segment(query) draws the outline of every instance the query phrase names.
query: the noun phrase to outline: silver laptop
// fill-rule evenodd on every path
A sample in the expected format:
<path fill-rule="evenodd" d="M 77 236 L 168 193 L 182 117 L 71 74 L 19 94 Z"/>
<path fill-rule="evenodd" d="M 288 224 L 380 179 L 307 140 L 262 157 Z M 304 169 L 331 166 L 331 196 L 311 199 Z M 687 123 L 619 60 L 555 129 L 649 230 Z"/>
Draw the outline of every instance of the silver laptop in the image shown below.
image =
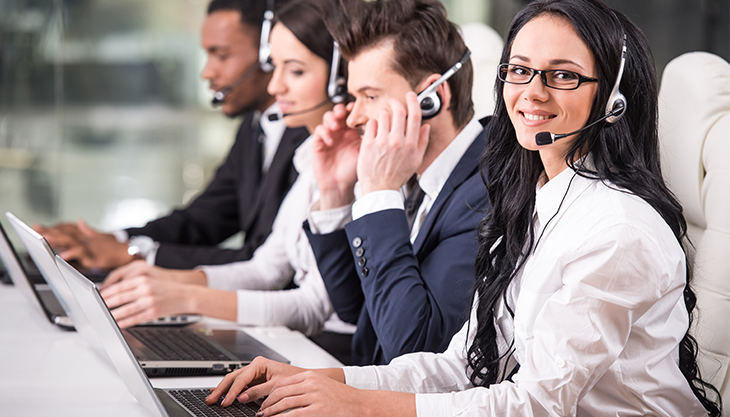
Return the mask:
<path fill-rule="evenodd" d="M 55 253 L 45 239 L 29 226 L 10 212 L 6 212 L 7 218 L 20 237 L 31 258 L 33 270 L 24 269 L 24 276 L 31 285 L 39 289 L 39 296 L 53 314 L 53 319 L 56 324 L 65 328 L 74 330 L 73 320 L 69 318 L 63 305 L 63 300 L 59 300 L 56 295 L 56 291 L 50 282 L 49 274 L 54 275 L 55 265 L 45 268 L 37 264 L 34 254 L 27 249 L 28 241 L 34 242 L 42 240 L 44 251 L 38 253 L 49 252 L 51 261 Z M 183 314 L 181 315 L 163 317 L 141 324 L 141 326 L 177 326 L 186 325 L 200 321 L 202 317 L 196 314 Z M 105 277 L 98 270 L 93 277 L 87 276 L 85 271 L 85 276 L 95 282 L 104 281 L 99 277 Z M 20 256 L 16 253 L 15 259 L 20 263 Z"/>
<path fill-rule="evenodd" d="M 72 292 L 97 332 L 109 357 L 132 395 L 154 416 L 254 416 L 259 408 L 257 403 L 241 404 L 235 401 L 232 406 L 225 408 L 215 405 L 210 407 L 204 403 L 204 399 L 210 392 L 208 388 L 181 389 L 159 389 L 153 388 L 126 339 L 107 307 L 95 285 L 57 256 L 56 261 Z"/>
<path fill-rule="evenodd" d="M 0 259 L 5 267 L 6 271 L 14 285 L 23 295 L 29 303 L 39 306 L 41 310 L 51 323 L 68 330 L 74 330 L 73 324 L 47 284 L 45 282 L 41 284 L 35 284 L 30 280 L 18 254 L 14 248 L 1 224 L 0 225 Z"/>
<path fill-rule="evenodd" d="M 249 363 L 257 356 L 263 356 L 277 361 L 288 362 L 285 358 L 240 330 L 217 330 L 201 327 L 191 328 L 144 326 L 122 330 L 124 335 L 140 363 L 149 376 L 215 375 L 227 373 Z M 5 213 L 17 232 L 31 257 L 38 266 L 53 292 L 77 329 L 92 347 L 102 352 L 101 344 L 87 318 L 70 289 L 54 259 L 54 253 L 44 238 L 11 213 Z M 66 272 L 71 271 L 89 280 L 65 262 Z"/>

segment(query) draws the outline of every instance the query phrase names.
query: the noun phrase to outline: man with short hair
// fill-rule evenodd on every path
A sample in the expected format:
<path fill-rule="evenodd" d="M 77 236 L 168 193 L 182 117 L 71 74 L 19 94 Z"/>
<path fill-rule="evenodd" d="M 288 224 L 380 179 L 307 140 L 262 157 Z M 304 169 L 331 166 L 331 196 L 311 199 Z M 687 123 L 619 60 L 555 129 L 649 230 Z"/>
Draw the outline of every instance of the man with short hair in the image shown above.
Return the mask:
<path fill-rule="evenodd" d="M 220 106 L 227 117 L 241 117 L 242 121 L 229 154 L 204 192 L 186 207 L 175 211 L 140 228 L 129 228 L 114 235 L 95 231 L 84 224 L 62 224 L 48 229 L 37 227 L 53 246 L 66 248 L 60 255 L 67 259 L 77 259 L 86 267 L 113 269 L 140 257 L 150 264 L 177 269 L 188 269 L 201 265 L 222 264 L 250 259 L 254 251 L 266 240 L 281 202 L 298 175 L 292 164 L 293 153 L 308 135 L 305 128 L 287 129 L 282 120 L 270 121 L 268 115 L 280 112 L 274 98 L 265 91 L 271 76 L 259 69 L 259 45 L 263 18 L 267 2 L 263 0 L 211 0 L 202 29 L 202 43 L 209 59 L 200 77 L 210 82 L 211 90 L 227 92 Z M 242 249 L 223 249 L 215 246 L 240 231 L 244 232 L 245 240 Z M 277 8 L 286 2 L 276 1 Z"/>
<path fill-rule="evenodd" d="M 349 64 L 348 89 L 356 100 L 346 107 L 339 105 L 326 115 L 314 135 L 314 167 L 321 198 L 313 204 L 305 227 L 333 306 L 341 319 L 358 325 L 352 343 L 354 364 L 385 364 L 398 355 L 414 351 L 443 351 L 451 338 L 463 325 L 470 302 L 477 246 L 476 228 L 489 204 L 477 163 L 486 143 L 483 125 L 473 118 L 471 95 L 473 73 L 466 47 L 455 25 L 447 20 L 444 6 L 434 0 L 358 0 L 345 3 L 332 32 Z M 452 67 L 458 71 L 435 89 L 442 109 L 422 124 L 422 111 L 416 93 L 427 89 Z"/>

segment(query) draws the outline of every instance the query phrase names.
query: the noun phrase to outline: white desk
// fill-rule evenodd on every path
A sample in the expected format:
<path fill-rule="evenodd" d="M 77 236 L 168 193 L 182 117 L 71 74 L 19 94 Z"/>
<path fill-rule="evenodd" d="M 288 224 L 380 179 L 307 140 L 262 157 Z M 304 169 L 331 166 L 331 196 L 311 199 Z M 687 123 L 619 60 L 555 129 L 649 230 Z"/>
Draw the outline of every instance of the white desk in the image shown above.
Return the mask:
<path fill-rule="evenodd" d="M 101 358 L 83 342 L 76 332 L 65 331 L 51 324 L 35 306 L 28 303 L 15 288 L 0 284 L 0 416 L 149 416 L 127 390 L 113 366 Z M 242 328 L 248 333 L 289 359 L 293 365 L 311 368 L 343 366 L 337 360 L 298 332 L 282 327 Z M 178 378 L 151 378 L 154 386 L 163 388 L 182 387 L 208 387 L 216 385 L 222 377 L 182 377 Z M 231 322 L 209 320 L 212 327 L 233 327 Z"/>

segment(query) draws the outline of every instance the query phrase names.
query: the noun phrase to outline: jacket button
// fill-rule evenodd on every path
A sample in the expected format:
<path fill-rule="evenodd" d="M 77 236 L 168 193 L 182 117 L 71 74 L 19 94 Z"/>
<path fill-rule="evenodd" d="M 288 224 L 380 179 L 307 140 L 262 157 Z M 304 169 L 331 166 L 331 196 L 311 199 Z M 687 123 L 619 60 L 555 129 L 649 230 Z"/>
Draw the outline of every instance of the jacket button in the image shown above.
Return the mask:
<path fill-rule="evenodd" d="M 361 247 L 356 250 L 356 256 L 358 257 L 362 257 L 364 254 L 364 249 Z"/>
<path fill-rule="evenodd" d="M 358 261 L 358 266 L 363 267 L 366 265 L 367 261 L 367 259 L 363 257 L 361 257 Z"/>
<path fill-rule="evenodd" d="M 360 237 L 356 237 L 352 240 L 352 244 L 355 248 L 359 248 L 362 244 L 362 240 Z"/>
<path fill-rule="evenodd" d="M 369 272 L 369 269 L 365 267 L 364 266 L 361 270 L 361 273 L 363 277 L 367 277 Z"/>

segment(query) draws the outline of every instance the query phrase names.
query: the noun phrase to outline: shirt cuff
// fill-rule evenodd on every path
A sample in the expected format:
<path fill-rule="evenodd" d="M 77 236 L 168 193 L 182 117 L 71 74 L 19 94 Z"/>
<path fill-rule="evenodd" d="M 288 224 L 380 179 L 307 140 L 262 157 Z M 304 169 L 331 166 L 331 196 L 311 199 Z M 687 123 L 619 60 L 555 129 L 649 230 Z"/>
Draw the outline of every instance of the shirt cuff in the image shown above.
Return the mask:
<path fill-rule="evenodd" d="M 119 230 L 111 232 L 111 233 L 119 243 L 123 243 L 128 241 L 129 239 L 129 233 L 125 230 Z"/>
<path fill-rule="evenodd" d="M 267 297 L 260 291 L 237 290 L 237 323 L 240 325 L 247 325 L 260 326 L 270 324 L 272 323 L 267 317 Z"/>
<path fill-rule="evenodd" d="M 404 201 L 402 193 L 400 191 L 392 190 L 382 190 L 366 194 L 355 202 L 352 207 L 352 219 L 356 220 L 366 215 L 384 210 L 393 209 L 399 209 L 404 210 Z"/>
<path fill-rule="evenodd" d="M 324 210 L 319 210 L 319 199 L 318 201 L 313 202 L 308 211 L 308 218 L 311 232 L 315 234 L 328 234 L 344 228 L 346 224 L 352 220 L 352 205 L 348 205 L 332 209 Z"/>
<path fill-rule="evenodd" d="M 342 368 L 345 375 L 345 382 L 346 384 L 355 388 L 367 390 L 375 390 L 379 389 L 376 371 L 374 366 L 365 366 L 361 367 L 351 366 Z"/>
<path fill-rule="evenodd" d="M 415 396 L 416 400 L 416 413 L 417 417 L 440 416 L 446 416 L 455 415 L 450 404 L 456 399 L 453 398 L 453 393 L 429 393 L 419 394 L 418 392 Z"/>
<path fill-rule="evenodd" d="M 161 244 L 158 242 L 154 242 L 154 245 L 152 249 L 148 255 L 147 254 L 146 260 L 147 264 L 151 266 L 155 266 L 156 256 Z"/>
<path fill-rule="evenodd" d="M 227 272 L 230 273 L 228 270 L 227 265 L 222 265 L 204 266 L 205 265 L 194 268 L 194 269 L 202 271 L 206 276 L 206 281 L 209 288 L 226 291 L 233 291 L 237 289 L 230 285 L 230 281 L 227 277 Z"/>

